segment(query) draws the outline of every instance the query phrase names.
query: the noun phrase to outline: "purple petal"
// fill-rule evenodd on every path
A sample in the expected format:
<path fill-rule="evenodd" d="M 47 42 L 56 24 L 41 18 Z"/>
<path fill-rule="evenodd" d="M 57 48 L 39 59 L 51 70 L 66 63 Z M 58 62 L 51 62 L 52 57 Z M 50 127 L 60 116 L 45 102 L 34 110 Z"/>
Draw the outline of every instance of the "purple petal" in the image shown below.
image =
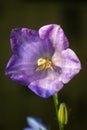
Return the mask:
<path fill-rule="evenodd" d="M 62 74 L 61 74 L 59 79 L 64 83 L 66 83 L 70 81 L 78 72 L 79 74 L 79 72 L 81 68 L 81 64 L 78 58 L 74 52 L 70 49 L 67 49 L 63 51 L 62 54 L 62 65 L 61 66 L 62 70 Z"/>
<path fill-rule="evenodd" d="M 29 60 L 29 57 L 24 58 L 26 57 L 23 55 L 25 57 L 20 57 L 17 55 L 13 55 L 10 59 L 7 65 L 6 70 L 6 75 L 13 80 L 24 85 L 29 85 L 29 83 L 38 79 L 41 79 L 45 77 L 46 76 L 46 72 L 44 71 L 40 72 L 42 71 L 37 72 L 35 71 L 36 65 L 34 62 L 29 62 L 30 58 Z"/>
<path fill-rule="evenodd" d="M 17 29 L 13 29 L 11 32 L 10 39 L 11 45 L 11 49 L 12 47 L 13 52 L 17 52 L 19 48 L 22 44 L 28 44 L 26 43 L 31 44 L 33 42 L 37 42 L 39 38 L 38 36 L 38 32 L 37 31 L 25 28 L 15 28 Z"/>
<path fill-rule="evenodd" d="M 31 84 L 27 86 L 38 95 L 44 98 L 47 98 L 51 96 L 57 92 L 63 87 L 63 84 L 60 80 L 59 82 L 58 75 L 59 77 L 58 73 L 57 73 L 53 71 L 54 72 L 49 71 L 47 76 L 45 77 L 47 78 L 43 78 L 43 79 L 32 82 L 31 83 Z"/>
<path fill-rule="evenodd" d="M 62 29 L 59 25 L 53 24 L 49 24 L 51 25 L 46 25 L 40 28 L 39 31 L 39 35 L 41 39 L 44 39 L 48 37 L 52 43 L 55 49 L 56 47 L 57 49 L 58 50 L 64 50 L 68 48 L 69 44 L 67 39 Z"/>
<path fill-rule="evenodd" d="M 36 50 L 35 48 L 38 48 L 38 51 L 44 55 L 49 54 L 47 55 L 52 55 L 54 51 L 54 49 L 52 43 L 48 40 L 50 39 L 46 39 L 42 40 L 39 38 L 38 32 L 30 29 L 22 28 L 15 28 L 17 29 L 13 29 L 10 36 L 11 47 L 13 51 L 14 52 L 18 53 L 19 51 L 20 46 L 22 48 L 26 46 L 28 44 L 29 47 L 31 47 L 31 49 L 35 49 Z"/>

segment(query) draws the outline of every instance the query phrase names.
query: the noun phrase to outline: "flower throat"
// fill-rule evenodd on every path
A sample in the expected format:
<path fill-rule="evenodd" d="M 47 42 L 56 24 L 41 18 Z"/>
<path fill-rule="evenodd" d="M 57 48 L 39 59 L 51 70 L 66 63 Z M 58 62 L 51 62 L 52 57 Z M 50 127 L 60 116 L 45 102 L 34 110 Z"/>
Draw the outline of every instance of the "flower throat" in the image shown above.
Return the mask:
<path fill-rule="evenodd" d="M 37 66 L 36 71 L 40 71 L 49 69 L 53 70 L 52 63 L 52 61 L 48 59 L 43 58 L 39 58 L 41 59 L 38 59 L 37 63 L 38 67 Z"/>

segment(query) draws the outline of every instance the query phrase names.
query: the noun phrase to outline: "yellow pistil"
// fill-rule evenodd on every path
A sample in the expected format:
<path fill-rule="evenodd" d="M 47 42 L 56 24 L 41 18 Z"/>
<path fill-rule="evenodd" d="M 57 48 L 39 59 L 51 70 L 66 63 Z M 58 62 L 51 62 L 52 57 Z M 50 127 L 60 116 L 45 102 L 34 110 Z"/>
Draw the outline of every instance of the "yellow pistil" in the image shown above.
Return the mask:
<path fill-rule="evenodd" d="M 38 59 L 37 63 L 38 67 L 37 66 L 36 71 L 39 71 L 49 69 L 53 70 L 52 64 L 51 60 L 43 58 L 39 58 L 41 59 Z"/>

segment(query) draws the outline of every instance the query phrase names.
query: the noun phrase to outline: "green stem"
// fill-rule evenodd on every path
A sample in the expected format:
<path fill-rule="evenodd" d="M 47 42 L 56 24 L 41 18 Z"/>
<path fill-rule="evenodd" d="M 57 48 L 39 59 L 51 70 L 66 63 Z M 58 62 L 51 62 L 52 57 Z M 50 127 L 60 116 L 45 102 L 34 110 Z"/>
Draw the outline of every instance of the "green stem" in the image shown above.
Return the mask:
<path fill-rule="evenodd" d="M 64 130 L 64 125 L 59 123 L 59 128 L 60 130 Z"/>
<path fill-rule="evenodd" d="M 57 119 L 58 121 L 58 104 L 59 106 L 58 97 L 58 93 L 57 93 L 53 95 L 53 98 L 55 107 Z"/>

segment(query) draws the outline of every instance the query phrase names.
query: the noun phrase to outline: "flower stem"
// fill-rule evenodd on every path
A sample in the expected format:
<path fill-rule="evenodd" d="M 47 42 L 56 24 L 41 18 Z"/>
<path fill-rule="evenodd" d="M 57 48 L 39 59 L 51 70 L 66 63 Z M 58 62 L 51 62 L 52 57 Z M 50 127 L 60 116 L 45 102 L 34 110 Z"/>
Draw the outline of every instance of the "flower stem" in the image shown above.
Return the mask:
<path fill-rule="evenodd" d="M 62 124 L 63 125 L 59 124 L 59 128 L 60 130 L 64 130 L 64 125 Z"/>
<path fill-rule="evenodd" d="M 58 104 L 59 106 L 58 97 L 58 93 L 57 93 L 53 95 L 53 98 L 55 107 L 57 118 L 58 121 Z"/>

